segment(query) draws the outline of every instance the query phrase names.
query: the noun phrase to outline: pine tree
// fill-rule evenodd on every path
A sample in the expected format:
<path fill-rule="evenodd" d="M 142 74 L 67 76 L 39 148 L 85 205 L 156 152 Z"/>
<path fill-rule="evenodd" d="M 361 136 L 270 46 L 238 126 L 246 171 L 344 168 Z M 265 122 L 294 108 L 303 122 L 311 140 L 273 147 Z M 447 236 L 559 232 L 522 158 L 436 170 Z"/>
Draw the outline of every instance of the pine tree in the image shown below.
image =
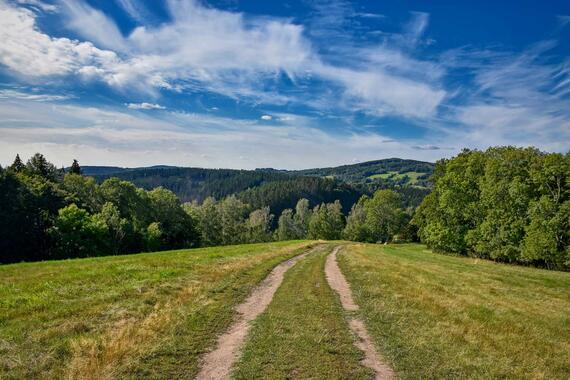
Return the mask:
<path fill-rule="evenodd" d="M 81 168 L 76 159 L 74 159 L 69 171 L 70 173 L 80 175 L 82 174 L 82 172 Z"/>
<path fill-rule="evenodd" d="M 9 168 L 15 172 L 21 172 L 25 169 L 25 165 L 23 163 L 19 155 L 20 154 L 17 154 L 13 163 Z"/>

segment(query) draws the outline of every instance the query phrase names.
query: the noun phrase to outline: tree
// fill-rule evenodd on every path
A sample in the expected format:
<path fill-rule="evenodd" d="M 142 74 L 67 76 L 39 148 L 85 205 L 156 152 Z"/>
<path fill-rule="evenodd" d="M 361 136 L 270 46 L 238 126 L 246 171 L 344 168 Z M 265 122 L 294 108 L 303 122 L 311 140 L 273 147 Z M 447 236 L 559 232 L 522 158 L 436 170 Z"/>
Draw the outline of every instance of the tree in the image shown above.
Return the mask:
<path fill-rule="evenodd" d="M 201 237 L 201 242 L 203 246 L 216 246 L 222 244 L 222 222 L 219 208 L 215 198 L 209 197 L 197 208 L 198 222 L 198 227 Z"/>
<path fill-rule="evenodd" d="M 265 242 L 270 241 L 272 237 L 271 232 L 271 227 L 274 215 L 270 214 L 270 210 L 269 207 L 264 207 L 264 208 L 256 210 L 250 213 L 248 218 L 245 223 L 246 231 L 246 241 L 249 243 Z"/>
<path fill-rule="evenodd" d="M 147 192 L 134 186 L 132 183 L 115 178 L 111 178 L 104 181 L 97 189 L 97 196 L 102 203 L 109 202 L 113 203 L 118 209 L 121 216 L 131 221 L 135 228 L 143 231 L 150 223 L 154 221 L 151 214 L 152 208 Z"/>
<path fill-rule="evenodd" d="M 17 154 L 13 163 L 10 167 L 11 170 L 16 173 L 24 171 L 26 167 L 25 166 L 20 157 L 19 154 Z"/>
<path fill-rule="evenodd" d="M 314 208 L 312 216 L 309 223 L 309 237 L 313 239 L 318 239 L 335 240 L 340 239 L 342 231 L 344 227 L 344 216 L 342 213 L 342 207 L 339 201 L 335 201 L 334 203 L 324 204 L 319 205 Z"/>
<path fill-rule="evenodd" d="M 306 198 L 302 198 L 298 200 L 295 209 L 295 214 L 294 218 L 295 224 L 299 238 L 304 238 L 308 236 L 308 231 L 310 220 L 312 216 L 312 212 L 309 206 L 309 202 Z"/>
<path fill-rule="evenodd" d="M 366 215 L 366 228 L 368 232 L 370 240 L 376 242 L 387 242 L 392 240 L 395 234 L 399 233 L 405 223 L 404 222 L 405 216 L 402 207 L 402 203 L 400 195 L 391 190 L 379 190 L 374 193 L 373 197 L 368 200 L 364 203 L 364 208 Z"/>
<path fill-rule="evenodd" d="M 91 213 L 95 213 L 101 210 L 102 205 L 106 202 L 102 201 L 101 194 L 98 189 L 98 186 L 94 178 L 71 173 L 66 173 L 63 179 L 62 187 L 68 193 L 67 198 L 68 203 L 75 203 L 79 207 L 87 210 Z"/>
<path fill-rule="evenodd" d="M 276 232 L 276 238 L 281 241 L 288 240 L 292 240 L 301 238 L 299 232 L 300 232 L 295 223 L 294 218 L 294 214 L 292 209 L 285 209 L 281 214 L 278 221 L 278 226 Z"/>
<path fill-rule="evenodd" d="M 116 254 L 120 253 L 124 251 L 124 245 L 123 245 L 125 237 L 129 231 L 129 224 L 128 220 L 120 216 L 118 208 L 110 202 L 106 202 L 103 206 L 101 212 L 99 213 L 100 219 L 104 221 L 108 229 L 109 234 L 108 245 L 111 253 Z"/>
<path fill-rule="evenodd" d="M 525 263 L 552 268 L 568 268 L 568 258 L 570 239 L 568 232 L 570 225 L 568 221 L 570 194 L 570 155 L 543 153 L 534 148 L 496 147 L 484 151 L 464 151 L 455 158 L 439 162 L 436 166 L 433 191 L 423 200 L 412 221 L 418 228 L 420 239 L 433 249 L 508 262 Z"/>
<path fill-rule="evenodd" d="M 198 235 L 195 223 L 191 216 L 185 212 L 179 200 L 174 193 L 161 187 L 158 187 L 147 193 L 150 201 L 151 217 L 153 220 L 160 223 L 161 237 L 163 247 L 167 249 L 189 247 L 196 246 L 198 242 Z"/>
<path fill-rule="evenodd" d="M 104 220 L 99 215 L 90 216 L 88 211 L 78 208 L 74 203 L 59 210 L 58 215 L 52 228 L 50 228 L 49 232 L 55 242 L 54 256 L 58 258 L 77 257 L 87 257 L 105 254 L 108 230 Z"/>
<path fill-rule="evenodd" d="M 243 241 L 244 237 L 243 232 L 245 228 L 245 216 L 247 212 L 247 205 L 245 204 L 235 196 L 226 197 L 219 205 L 219 212 L 221 223 L 222 231 L 221 235 L 222 239 L 222 244 L 227 245 L 234 244 L 238 244 Z"/>
<path fill-rule="evenodd" d="M 359 201 L 352 206 L 351 210 L 347 219 L 347 222 L 342 234 L 343 238 L 348 240 L 364 242 L 369 241 L 370 237 L 370 233 L 367 227 L 366 220 L 366 215 L 365 204 L 368 200 L 368 196 L 364 196 L 359 199 Z"/>
<path fill-rule="evenodd" d="M 56 181 L 58 173 L 57 168 L 52 164 L 40 153 L 37 153 L 29 159 L 26 165 L 27 171 L 31 174 L 39 176 L 51 181 Z"/>
<path fill-rule="evenodd" d="M 147 228 L 144 235 L 144 242 L 145 250 L 150 252 L 160 250 L 162 243 L 162 232 L 160 228 L 160 223 L 156 222 L 152 222 Z"/>
<path fill-rule="evenodd" d="M 81 175 L 82 173 L 81 167 L 79 165 L 78 161 L 75 159 L 74 159 L 69 171 L 69 173 L 74 174 Z"/>

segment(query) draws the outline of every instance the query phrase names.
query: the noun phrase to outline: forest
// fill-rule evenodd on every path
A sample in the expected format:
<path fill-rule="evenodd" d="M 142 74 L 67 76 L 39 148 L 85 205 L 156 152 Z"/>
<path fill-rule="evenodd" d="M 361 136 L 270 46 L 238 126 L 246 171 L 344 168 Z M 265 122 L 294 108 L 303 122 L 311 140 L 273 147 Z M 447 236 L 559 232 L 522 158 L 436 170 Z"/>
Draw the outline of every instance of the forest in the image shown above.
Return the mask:
<path fill-rule="evenodd" d="M 224 176 L 231 178 L 219 197 L 209 196 L 184 203 L 173 191 L 162 187 L 140 188 L 123 178 L 111 177 L 97 180 L 83 174 L 77 160 L 67 169 L 58 169 L 39 152 L 24 163 L 18 155 L 12 165 L 0 170 L 0 263 L 95 256 L 123 253 L 297 239 L 342 239 L 373 243 L 421 241 L 437 252 L 491 259 L 497 261 L 557 269 L 569 269 L 570 262 L 570 156 L 540 152 L 533 148 L 496 147 L 485 151 L 465 150 L 456 157 L 438 161 L 430 179 L 432 189 L 415 186 L 388 186 L 384 183 L 351 184 L 320 177 L 300 176 L 259 171 L 259 177 L 252 176 L 250 170 L 243 179 L 233 175 L 233 171 L 216 171 L 214 182 L 224 183 Z M 167 171 L 180 168 L 154 168 L 169 178 L 176 178 Z M 246 182 L 251 186 L 231 194 L 227 188 L 242 189 Z"/>
<path fill-rule="evenodd" d="M 544 153 L 534 148 L 496 147 L 484 151 L 466 150 L 450 160 L 440 160 L 437 164 L 432 178 L 433 188 L 416 212 L 412 222 L 417 227 L 420 240 L 436 251 L 489 259 L 504 262 L 526 264 L 549 268 L 566 269 L 570 268 L 570 154 Z"/>

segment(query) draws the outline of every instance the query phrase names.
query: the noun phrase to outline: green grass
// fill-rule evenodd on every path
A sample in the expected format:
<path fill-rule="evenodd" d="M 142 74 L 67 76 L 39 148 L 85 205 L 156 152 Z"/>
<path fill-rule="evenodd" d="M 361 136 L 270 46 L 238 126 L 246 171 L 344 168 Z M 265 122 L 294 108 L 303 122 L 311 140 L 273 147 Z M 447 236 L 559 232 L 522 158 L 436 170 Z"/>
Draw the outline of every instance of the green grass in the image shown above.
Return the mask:
<path fill-rule="evenodd" d="M 343 315 L 343 311 L 337 296 L 329 287 L 324 274 L 324 265 L 327 254 L 332 250 L 329 248 L 313 253 L 290 269 L 268 308 L 256 321 L 243 350 L 243 354 L 233 373 L 236 379 L 352 379 L 371 378 L 372 374 L 358 363 L 363 356 L 353 345 L 353 339 Z"/>
<path fill-rule="evenodd" d="M 401 379 L 438 378 L 532 378 L 570 379 L 570 273 L 550 271 L 492 263 L 487 261 L 433 254 L 420 245 L 397 245 L 384 247 L 373 245 L 352 245 L 340 255 L 341 269 L 351 284 L 356 301 L 361 307 L 361 313 L 379 349 L 393 366 Z"/>
<path fill-rule="evenodd" d="M 265 277 L 276 264 L 304 250 L 307 242 L 285 242 L 176 251 L 86 259 L 8 265 L 0 267 L 0 379 L 63 378 L 170 378 L 191 377 L 197 372 L 199 355 L 215 342 L 215 338 L 231 323 L 234 306 L 245 298 L 254 286 Z"/>
<path fill-rule="evenodd" d="M 371 175 L 367 178 L 374 179 L 385 179 L 400 180 L 406 176 L 409 178 L 408 183 L 412 185 L 416 184 L 418 182 L 418 178 L 426 173 L 416 172 L 412 171 L 403 173 L 399 173 L 396 171 L 391 171 L 384 173 Z"/>

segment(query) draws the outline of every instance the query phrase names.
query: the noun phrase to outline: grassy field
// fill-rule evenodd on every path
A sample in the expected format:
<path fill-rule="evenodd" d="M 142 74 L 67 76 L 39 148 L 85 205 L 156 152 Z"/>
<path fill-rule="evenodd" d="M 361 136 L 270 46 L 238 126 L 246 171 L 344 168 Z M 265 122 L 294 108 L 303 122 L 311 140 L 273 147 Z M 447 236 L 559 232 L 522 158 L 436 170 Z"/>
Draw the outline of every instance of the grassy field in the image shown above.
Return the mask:
<path fill-rule="evenodd" d="M 268 309 L 257 319 L 244 349 L 243 354 L 233 373 L 236 379 L 370 379 L 373 375 L 358 363 L 363 355 L 353 346 L 353 340 L 337 296 L 329 287 L 324 274 L 324 265 L 327 254 L 331 252 L 332 246 L 314 253 L 295 265 L 286 275 L 283 283 L 275 295 Z"/>
<path fill-rule="evenodd" d="M 487 261 L 433 254 L 420 245 L 371 245 L 347 243 L 331 243 L 324 245 L 294 265 L 287 273 L 268 308 L 254 323 L 233 374 L 235 378 L 350 379 L 370 378 L 371 372 L 359 364 L 363 354 L 356 348 L 338 297 L 329 287 L 324 274 L 325 257 L 336 244 L 346 245 L 339 255 L 339 263 L 361 308 L 357 313 L 366 323 L 379 351 L 402 379 L 431 378 L 570 378 L 570 273 L 566 273 L 498 264 Z M 0 266 L 0 379 L 34 379 L 77 378 L 86 379 L 191 378 L 197 373 L 200 357 L 213 346 L 218 335 L 226 331 L 235 316 L 234 309 L 277 264 L 304 251 L 314 243 L 297 241 L 164 252 L 133 255 Z"/>
<path fill-rule="evenodd" d="M 375 174 L 368 177 L 368 178 L 373 179 L 378 179 L 376 178 L 385 179 L 400 180 L 406 176 L 410 179 L 408 181 L 410 185 L 415 185 L 418 181 L 418 177 L 426 174 L 424 173 L 416 172 L 412 171 L 403 173 L 399 173 L 395 171 L 390 171 L 390 172 L 379 174 Z"/>
<path fill-rule="evenodd" d="M 570 273 L 566 273 L 498 264 L 486 261 L 433 254 L 420 245 L 398 245 L 385 247 L 373 245 L 351 245 L 339 256 L 340 266 L 351 285 L 356 301 L 361 307 L 361 313 L 379 349 L 393 366 L 401 379 L 432 378 L 501 378 L 570 379 Z"/>
<path fill-rule="evenodd" d="M 233 309 L 270 270 L 280 262 L 302 251 L 310 243 L 300 242 L 286 242 L 177 251 L 121 256 L 0 266 L 0 379 L 65 378 L 101 379 L 110 378 L 171 378 L 191 377 L 197 372 L 199 355 L 215 342 L 216 336 L 227 328 L 233 317 Z"/>

